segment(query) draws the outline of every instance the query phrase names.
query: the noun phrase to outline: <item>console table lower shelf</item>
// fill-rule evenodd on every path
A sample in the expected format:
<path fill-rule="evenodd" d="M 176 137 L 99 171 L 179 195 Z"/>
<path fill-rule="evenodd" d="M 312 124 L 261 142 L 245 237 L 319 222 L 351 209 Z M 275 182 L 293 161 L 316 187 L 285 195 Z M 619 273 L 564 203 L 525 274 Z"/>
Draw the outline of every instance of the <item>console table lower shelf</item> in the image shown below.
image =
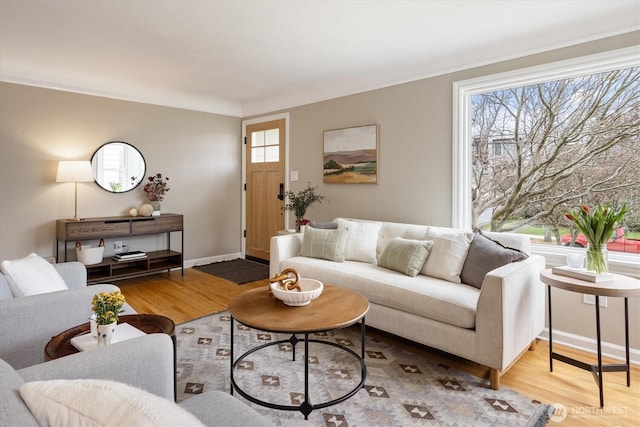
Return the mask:
<path fill-rule="evenodd" d="M 87 265 L 88 283 L 91 284 L 98 283 L 107 280 L 114 280 L 128 278 L 156 272 L 169 271 L 174 268 L 182 268 L 182 253 L 170 250 L 146 252 L 146 258 L 140 259 L 121 261 L 117 261 L 110 258 L 105 258 L 100 264 Z"/>

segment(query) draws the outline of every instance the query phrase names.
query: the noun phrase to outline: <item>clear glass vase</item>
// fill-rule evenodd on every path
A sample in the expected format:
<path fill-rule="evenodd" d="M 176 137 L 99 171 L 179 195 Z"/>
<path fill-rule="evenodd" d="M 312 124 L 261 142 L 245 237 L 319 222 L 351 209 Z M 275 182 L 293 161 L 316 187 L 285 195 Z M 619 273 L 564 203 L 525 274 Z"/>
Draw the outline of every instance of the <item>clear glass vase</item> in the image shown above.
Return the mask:
<path fill-rule="evenodd" d="M 153 208 L 154 212 L 158 212 L 159 213 L 161 209 L 161 203 L 158 201 L 149 201 L 149 204 L 151 204 Z"/>
<path fill-rule="evenodd" d="M 608 264 L 608 252 L 605 246 L 599 247 L 590 245 L 587 247 L 586 258 L 586 265 L 587 271 L 596 273 L 597 274 L 604 274 L 609 272 Z"/>

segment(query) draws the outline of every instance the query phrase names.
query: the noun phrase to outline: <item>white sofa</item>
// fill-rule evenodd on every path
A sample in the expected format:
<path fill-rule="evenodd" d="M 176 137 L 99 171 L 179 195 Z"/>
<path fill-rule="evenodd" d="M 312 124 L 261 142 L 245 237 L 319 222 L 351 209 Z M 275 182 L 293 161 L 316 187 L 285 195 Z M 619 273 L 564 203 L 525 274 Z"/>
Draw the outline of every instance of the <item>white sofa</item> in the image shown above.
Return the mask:
<path fill-rule="evenodd" d="M 338 218 L 333 222 L 348 228 L 344 262 L 300 255 L 302 250 L 309 255 L 311 237 L 303 247 L 303 234 L 281 235 L 272 237 L 270 248 L 270 273 L 272 277 L 287 267 L 296 269 L 302 277 L 315 278 L 325 283 L 353 289 L 365 295 L 370 300 L 370 309 L 366 317 L 367 325 L 458 356 L 488 367 L 491 388 L 498 389 L 500 377 L 527 348 L 534 348 L 536 339 L 544 327 L 544 287 L 539 281 L 539 273 L 545 266 L 543 257 L 531 255 L 530 239 L 516 234 L 500 233 L 481 233 L 482 239 L 471 231 L 418 225 L 345 219 Z M 396 237 L 434 242 L 420 273 L 413 277 L 377 264 L 387 247 Z M 489 265 L 493 262 L 477 258 L 485 240 L 500 250 L 514 249 L 528 255 L 526 259 L 501 266 L 490 271 L 483 277 L 473 277 L 472 261 Z M 460 281 L 466 271 L 467 283 L 475 281 L 475 287 Z M 313 231 L 310 236 L 317 236 L 319 231 L 307 228 L 306 233 Z M 470 250 L 473 239 L 477 245 Z"/>

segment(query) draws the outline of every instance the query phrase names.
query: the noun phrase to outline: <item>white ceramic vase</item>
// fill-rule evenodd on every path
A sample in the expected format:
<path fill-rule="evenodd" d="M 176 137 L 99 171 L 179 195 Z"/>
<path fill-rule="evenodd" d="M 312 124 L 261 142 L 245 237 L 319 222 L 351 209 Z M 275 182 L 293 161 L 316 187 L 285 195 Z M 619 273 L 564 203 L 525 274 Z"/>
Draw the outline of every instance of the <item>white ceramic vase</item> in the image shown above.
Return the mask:
<path fill-rule="evenodd" d="M 116 329 L 117 331 L 117 322 L 113 322 L 106 325 L 97 325 L 97 334 L 98 346 L 104 346 L 112 344 L 117 342 Z"/>

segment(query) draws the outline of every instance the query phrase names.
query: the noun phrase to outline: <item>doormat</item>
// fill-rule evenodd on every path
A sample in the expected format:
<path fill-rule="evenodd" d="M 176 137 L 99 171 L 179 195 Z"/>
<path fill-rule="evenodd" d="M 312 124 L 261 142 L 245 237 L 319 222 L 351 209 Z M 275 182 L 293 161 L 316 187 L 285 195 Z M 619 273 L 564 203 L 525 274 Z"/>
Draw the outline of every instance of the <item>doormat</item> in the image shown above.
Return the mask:
<path fill-rule="evenodd" d="M 365 352 L 368 372 L 364 388 L 342 403 L 313 411 L 309 416 L 309 425 L 324 427 L 349 426 L 411 426 L 538 427 L 546 425 L 552 407 L 502 386 L 497 390 L 492 390 L 486 380 L 458 370 L 424 356 L 394 346 L 392 341 L 382 341 L 367 336 Z M 192 395 L 212 390 L 230 391 L 230 321 L 229 312 L 225 311 L 176 326 L 178 402 L 187 399 Z M 289 343 L 265 348 L 250 355 L 236 369 L 234 377 L 244 390 L 261 399 L 283 405 L 301 405 L 304 394 L 304 344 L 297 343 L 298 358 L 292 361 L 292 347 Z M 311 343 L 309 358 L 310 400 L 318 403 L 327 401 L 344 394 L 360 382 L 360 365 L 355 358 L 332 346 Z M 259 331 L 235 322 L 234 359 L 246 351 L 269 342 L 288 339 L 290 335 Z M 358 327 L 311 334 L 310 338 L 341 344 L 360 353 L 360 332 Z M 263 408 L 234 393 L 240 399 L 277 424 L 295 425 L 304 419 L 302 413 Z"/>
<path fill-rule="evenodd" d="M 238 284 L 242 284 L 269 278 L 269 266 L 258 262 L 251 261 L 244 259 L 236 259 L 234 260 L 217 262 L 200 266 L 194 266 L 195 269 L 220 277 Z"/>

